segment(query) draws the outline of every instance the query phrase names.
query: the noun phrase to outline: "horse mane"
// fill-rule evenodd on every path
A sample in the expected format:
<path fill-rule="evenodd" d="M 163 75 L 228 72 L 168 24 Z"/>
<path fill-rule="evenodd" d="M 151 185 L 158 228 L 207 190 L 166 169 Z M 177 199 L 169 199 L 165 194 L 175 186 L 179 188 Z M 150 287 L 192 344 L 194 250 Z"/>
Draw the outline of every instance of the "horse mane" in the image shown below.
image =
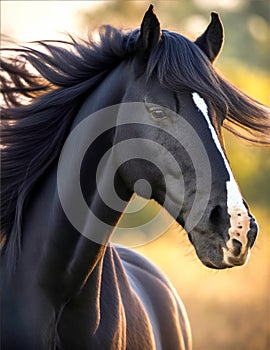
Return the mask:
<path fill-rule="evenodd" d="M 124 32 L 109 26 L 102 26 L 99 32 L 99 40 L 80 40 L 70 36 L 68 41 L 38 41 L 39 49 L 24 46 L 12 49 L 2 49 L 1 68 L 2 102 L 3 102 L 1 127 L 2 131 L 1 147 L 2 155 L 2 188 L 1 215 L 2 221 L 1 236 L 11 248 L 9 250 L 15 256 L 20 250 L 21 222 L 28 196 L 36 182 L 57 159 L 67 136 L 71 124 L 84 100 L 99 83 L 122 61 L 134 56 L 139 30 Z M 181 35 L 163 30 L 161 40 L 149 57 L 145 73 L 149 77 L 155 72 L 161 84 L 174 91 L 196 91 L 213 105 L 229 121 L 228 128 L 239 136 L 254 142 L 269 145 L 269 136 L 270 122 L 269 109 L 241 92 L 217 73 L 201 50 L 193 43 Z"/>
<path fill-rule="evenodd" d="M 91 92 L 106 76 L 115 67 L 127 56 L 128 51 L 123 44 L 124 34 L 111 27 L 101 27 L 99 43 L 89 37 L 89 41 L 79 40 L 70 36 L 70 41 L 39 41 L 33 43 L 42 47 L 38 50 L 33 47 L 25 47 L 2 49 L 1 62 L 1 90 L 3 106 L 2 111 L 1 134 L 2 167 L 1 206 L 1 245 L 14 247 L 9 250 L 11 255 L 20 250 L 20 240 L 23 212 L 28 196 L 36 182 L 46 171 L 59 155 L 68 133 L 71 124 L 84 100 Z"/>

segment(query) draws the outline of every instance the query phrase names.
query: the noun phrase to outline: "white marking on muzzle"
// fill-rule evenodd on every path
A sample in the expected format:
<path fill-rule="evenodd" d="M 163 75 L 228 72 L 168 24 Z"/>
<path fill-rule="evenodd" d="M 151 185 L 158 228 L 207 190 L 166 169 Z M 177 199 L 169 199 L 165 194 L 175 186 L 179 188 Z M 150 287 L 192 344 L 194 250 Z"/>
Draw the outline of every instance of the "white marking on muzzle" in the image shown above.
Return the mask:
<path fill-rule="evenodd" d="M 230 239 L 227 244 L 228 250 L 233 251 L 232 239 L 234 238 L 242 243 L 242 252 L 246 251 L 247 239 L 247 234 L 250 228 L 250 220 L 247 209 L 244 204 L 242 197 L 235 179 L 227 159 L 222 148 L 217 134 L 215 129 L 212 124 L 208 114 L 208 109 L 207 105 L 204 100 L 198 93 L 194 92 L 192 95 L 193 100 L 195 104 L 202 113 L 206 120 L 209 128 L 211 132 L 212 137 L 223 159 L 224 163 L 229 175 L 229 179 L 226 183 L 227 195 L 227 203 L 228 213 L 230 216 L 230 222 L 231 226 L 228 233 L 229 233 Z"/>

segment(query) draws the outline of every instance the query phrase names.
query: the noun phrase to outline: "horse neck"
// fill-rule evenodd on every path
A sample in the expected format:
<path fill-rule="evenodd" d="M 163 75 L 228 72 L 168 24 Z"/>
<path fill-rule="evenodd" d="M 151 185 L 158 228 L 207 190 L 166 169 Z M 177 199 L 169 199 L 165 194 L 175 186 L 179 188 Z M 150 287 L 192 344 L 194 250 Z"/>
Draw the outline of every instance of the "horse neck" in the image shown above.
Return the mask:
<path fill-rule="evenodd" d="M 96 174 L 98 156 L 104 153 L 106 149 L 112 146 L 114 135 L 111 131 L 95 151 L 90 148 L 86 153 L 80 169 L 80 184 L 84 193 L 84 198 L 88 206 L 86 212 L 76 207 L 77 188 L 74 184 L 75 173 L 78 169 L 74 162 L 77 158 L 81 157 L 79 144 L 80 140 L 74 146 L 74 153 L 69 156 L 69 160 L 65 165 L 65 174 L 64 179 L 60 179 L 64 185 L 64 202 L 70 205 L 70 209 L 76 211 L 79 215 L 79 220 L 83 225 L 83 229 L 78 229 L 63 209 L 63 203 L 59 198 L 59 189 L 58 166 L 55 164 L 34 191 L 25 214 L 23 233 L 24 238 L 22 256 L 25 264 L 33 266 L 38 272 L 39 283 L 53 301 L 62 304 L 68 300 L 82 288 L 102 259 L 111 234 L 125 207 L 124 203 L 118 211 L 112 210 L 101 200 L 96 187 Z M 74 121 L 73 130 L 89 115 L 98 109 L 122 102 L 124 81 L 117 78 L 120 73 L 116 70 L 87 98 Z M 110 156 L 99 176 L 101 180 L 101 186 L 105 186 L 109 177 L 114 175 L 110 173 L 111 165 Z M 125 187 L 120 177 L 116 175 L 115 180 L 120 196 L 128 201 L 131 194 Z M 93 288 L 91 292 L 98 294 L 98 288 Z M 94 120 L 94 126 L 98 127 L 99 120 Z M 118 80 L 119 88 L 112 89 Z M 95 273 L 96 279 L 101 274 Z M 98 287 L 99 283 L 92 283 Z M 100 220 L 95 220 L 96 216 Z M 106 225 L 102 222 L 106 220 Z M 95 299 L 93 295 L 90 299 Z"/>

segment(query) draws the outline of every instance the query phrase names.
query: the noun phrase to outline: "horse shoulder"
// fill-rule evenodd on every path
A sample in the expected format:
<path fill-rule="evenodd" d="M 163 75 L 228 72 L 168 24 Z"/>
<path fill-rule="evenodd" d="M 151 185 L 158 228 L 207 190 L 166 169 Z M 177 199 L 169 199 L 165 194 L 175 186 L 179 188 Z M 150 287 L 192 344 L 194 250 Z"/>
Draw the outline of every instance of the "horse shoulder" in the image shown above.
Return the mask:
<path fill-rule="evenodd" d="M 162 272 L 152 263 L 140 254 L 132 250 L 119 246 L 115 246 L 116 250 L 119 255 L 129 283 L 132 290 L 141 302 L 150 320 L 152 326 L 157 349 L 191 349 L 191 333 L 188 318 L 183 304 L 172 285 Z"/>

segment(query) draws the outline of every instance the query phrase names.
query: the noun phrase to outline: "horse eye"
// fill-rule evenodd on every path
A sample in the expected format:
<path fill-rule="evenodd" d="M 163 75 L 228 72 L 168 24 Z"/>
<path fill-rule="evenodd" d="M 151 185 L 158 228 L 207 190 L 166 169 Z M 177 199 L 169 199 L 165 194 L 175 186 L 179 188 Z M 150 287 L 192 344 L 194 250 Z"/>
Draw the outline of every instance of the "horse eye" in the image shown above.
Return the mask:
<path fill-rule="evenodd" d="M 155 109 L 151 109 L 150 112 L 153 119 L 158 120 L 163 120 L 167 118 L 168 117 L 166 112 L 163 109 L 159 108 L 153 108 Z"/>

